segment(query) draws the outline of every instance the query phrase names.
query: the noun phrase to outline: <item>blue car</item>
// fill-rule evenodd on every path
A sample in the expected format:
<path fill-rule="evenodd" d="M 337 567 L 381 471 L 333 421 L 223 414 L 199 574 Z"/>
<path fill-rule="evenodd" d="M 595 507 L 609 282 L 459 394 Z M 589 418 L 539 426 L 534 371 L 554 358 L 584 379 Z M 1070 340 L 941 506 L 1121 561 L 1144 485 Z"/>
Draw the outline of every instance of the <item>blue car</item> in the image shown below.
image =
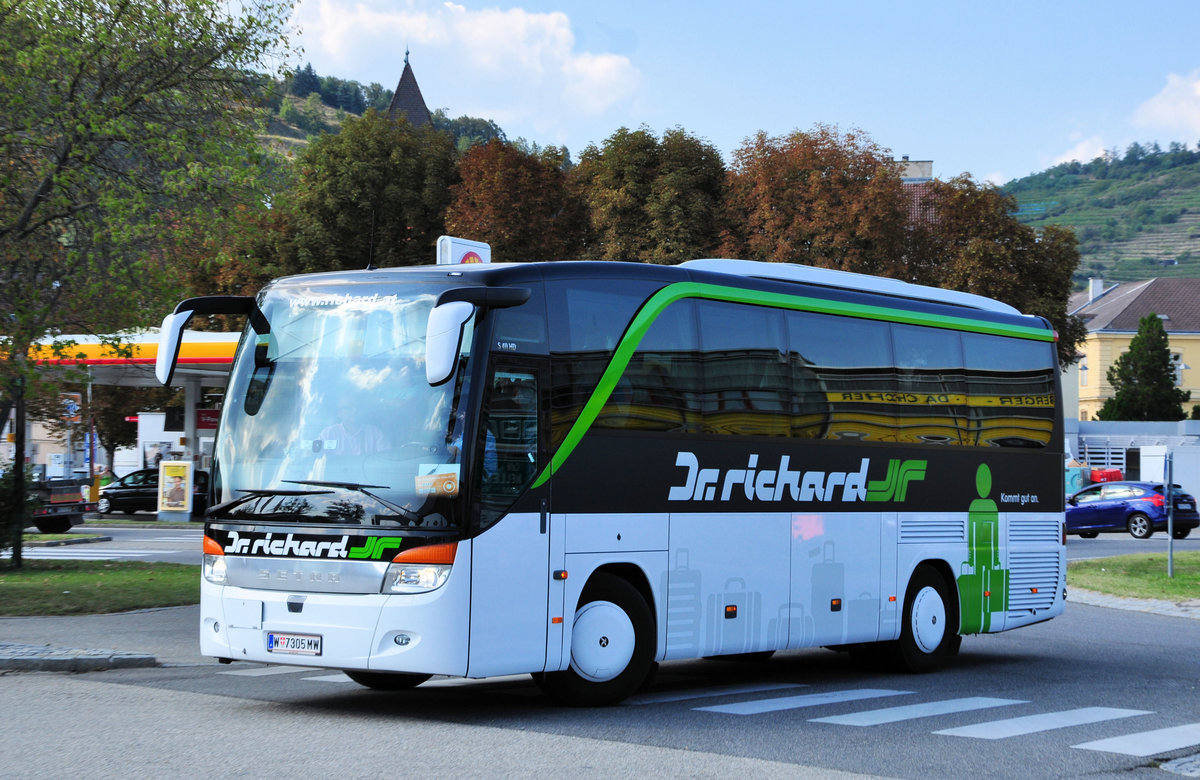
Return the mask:
<path fill-rule="evenodd" d="M 1077 534 L 1084 538 L 1094 538 L 1101 532 L 1128 532 L 1137 539 L 1149 538 L 1154 532 L 1167 530 L 1168 518 L 1164 483 L 1123 481 L 1095 484 L 1068 496 L 1066 510 L 1066 529 L 1068 534 Z M 1171 487 L 1171 496 L 1174 507 L 1174 539 L 1186 538 L 1192 529 L 1200 525 L 1200 517 L 1195 499 L 1176 484 Z"/>

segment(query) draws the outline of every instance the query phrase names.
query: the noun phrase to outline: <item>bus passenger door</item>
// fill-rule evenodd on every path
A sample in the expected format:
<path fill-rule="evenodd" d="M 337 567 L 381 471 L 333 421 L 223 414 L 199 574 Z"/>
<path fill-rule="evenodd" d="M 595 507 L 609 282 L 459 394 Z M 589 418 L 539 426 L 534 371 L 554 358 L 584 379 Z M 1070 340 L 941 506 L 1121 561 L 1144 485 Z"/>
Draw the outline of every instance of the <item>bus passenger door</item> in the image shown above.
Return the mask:
<path fill-rule="evenodd" d="M 546 428 L 543 372 L 536 361 L 513 357 L 495 361 L 485 389 L 480 424 L 485 428 L 475 438 L 472 479 L 483 529 L 472 541 L 472 587 L 468 676 L 475 677 L 542 671 L 547 657 L 550 531 L 548 490 L 544 487 L 533 493 L 528 488 L 545 463 Z"/>

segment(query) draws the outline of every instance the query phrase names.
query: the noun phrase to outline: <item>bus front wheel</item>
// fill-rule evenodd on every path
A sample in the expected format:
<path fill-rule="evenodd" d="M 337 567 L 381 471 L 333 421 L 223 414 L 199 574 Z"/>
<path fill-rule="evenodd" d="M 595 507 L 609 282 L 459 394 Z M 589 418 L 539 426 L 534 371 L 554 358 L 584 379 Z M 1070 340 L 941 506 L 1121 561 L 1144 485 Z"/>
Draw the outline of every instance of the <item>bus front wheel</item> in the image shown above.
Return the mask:
<path fill-rule="evenodd" d="M 906 592 L 900 637 L 892 648 L 892 659 L 900 670 L 910 672 L 924 672 L 936 668 L 947 656 L 956 654 L 962 638 L 958 633 L 957 609 L 953 590 L 938 571 L 928 566 L 920 566 L 914 573 Z"/>
<path fill-rule="evenodd" d="M 374 672 L 355 670 L 342 670 L 353 681 L 359 684 L 372 689 L 389 691 L 406 690 L 417 686 L 429 679 L 431 675 L 425 674 Z"/>
<path fill-rule="evenodd" d="M 639 591 L 626 580 L 611 574 L 599 573 L 586 585 L 572 624 L 570 666 L 566 670 L 535 675 L 537 682 L 552 698 L 572 706 L 602 706 L 614 704 L 626 698 L 640 687 L 652 668 L 654 625 L 649 607 Z"/>

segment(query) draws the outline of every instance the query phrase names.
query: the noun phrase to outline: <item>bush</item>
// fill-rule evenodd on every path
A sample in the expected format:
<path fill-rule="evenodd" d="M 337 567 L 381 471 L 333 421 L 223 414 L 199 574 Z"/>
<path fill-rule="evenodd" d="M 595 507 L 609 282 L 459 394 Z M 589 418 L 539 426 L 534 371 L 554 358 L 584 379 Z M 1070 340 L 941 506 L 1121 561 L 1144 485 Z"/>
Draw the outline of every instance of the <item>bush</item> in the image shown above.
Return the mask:
<path fill-rule="evenodd" d="M 16 469 L 10 468 L 0 476 L 0 552 L 11 547 L 13 536 L 22 532 L 24 528 L 32 523 L 33 514 L 39 503 L 39 498 L 35 490 L 36 484 L 33 479 L 31 469 L 26 466 L 24 473 L 26 486 L 25 497 L 25 505 L 22 511 L 15 511 L 12 497 L 14 476 L 18 473 Z"/>

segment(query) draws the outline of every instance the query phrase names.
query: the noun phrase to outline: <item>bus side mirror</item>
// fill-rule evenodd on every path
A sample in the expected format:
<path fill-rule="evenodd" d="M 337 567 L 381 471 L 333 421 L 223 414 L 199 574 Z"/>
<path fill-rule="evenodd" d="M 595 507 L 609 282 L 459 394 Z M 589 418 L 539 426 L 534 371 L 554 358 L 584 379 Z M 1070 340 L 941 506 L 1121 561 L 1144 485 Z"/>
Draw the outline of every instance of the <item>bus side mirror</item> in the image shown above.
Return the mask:
<path fill-rule="evenodd" d="M 157 379 L 163 386 L 169 386 L 172 380 L 182 340 L 183 330 L 195 311 L 189 309 L 168 314 L 164 318 L 161 326 L 159 343 L 156 356 L 155 373 Z"/>
<path fill-rule="evenodd" d="M 426 379 L 431 386 L 441 385 L 453 377 L 458 362 L 465 325 L 474 316 L 475 308 L 472 304 L 464 301 L 450 301 L 434 307 L 431 311 L 427 322 L 426 345 Z"/>
<path fill-rule="evenodd" d="M 192 316 L 197 313 L 204 315 L 248 315 L 256 331 L 262 335 L 270 332 L 269 324 L 257 305 L 254 296 L 203 296 L 184 300 L 176 306 L 175 311 L 164 318 L 160 331 L 160 336 L 155 368 L 156 377 L 161 384 L 170 386 L 182 341 L 183 330 Z"/>

